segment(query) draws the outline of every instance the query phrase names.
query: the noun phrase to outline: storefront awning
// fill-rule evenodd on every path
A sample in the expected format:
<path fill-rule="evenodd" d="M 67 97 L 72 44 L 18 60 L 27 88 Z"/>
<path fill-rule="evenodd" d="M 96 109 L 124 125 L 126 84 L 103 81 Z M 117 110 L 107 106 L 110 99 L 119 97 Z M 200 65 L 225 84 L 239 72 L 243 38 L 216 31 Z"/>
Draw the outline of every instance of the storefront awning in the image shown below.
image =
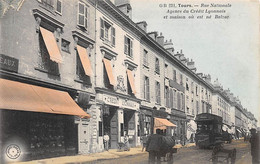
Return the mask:
<path fill-rule="evenodd" d="M 127 74 L 128 78 L 132 91 L 133 94 L 136 94 L 136 91 L 134 82 L 134 78 L 131 70 L 127 69 Z"/>
<path fill-rule="evenodd" d="M 157 129 L 166 129 L 168 127 L 175 127 L 177 126 L 166 119 L 158 118 L 155 117 L 154 120 L 154 128 Z"/>
<path fill-rule="evenodd" d="M 58 63 L 62 63 L 62 59 L 60 51 L 55 38 L 53 33 L 52 32 L 45 29 L 41 27 L 40 26 L 40 31 L 42 35 L 43 39 L 49 54 L 51 60 Z"/>
<path fill-rule="evenodd" d="M 114 86 L 115 86 L 115 81 L 112 70 L 111 62 L 107 59 L 103 58 L 103 60 L 105 67 L 109 80 L 110 84 Z"/>
<path fill-rule="evenodd" d="M 90 60 L 89 61 L 87 50 L 85 48 L 78 45 L 77 46 L 77 50 L 82 64 L 85 74 L 86 75 L 91 76 L 92 74 L 92 70 Z"/>
<path fill-rule="evenodd" d="M 23 111 L 39 112 L 57 114 L 73 115 L 78 116 L 82 118 L 90 118 L 90 115 L 83 111 L 74 101 L 67 92 L 60 91 L 56 90 L 27 84 L 19 82 L 12 81 L 4 79 L 0 79 L 0 109 L 16 110 Z"/>

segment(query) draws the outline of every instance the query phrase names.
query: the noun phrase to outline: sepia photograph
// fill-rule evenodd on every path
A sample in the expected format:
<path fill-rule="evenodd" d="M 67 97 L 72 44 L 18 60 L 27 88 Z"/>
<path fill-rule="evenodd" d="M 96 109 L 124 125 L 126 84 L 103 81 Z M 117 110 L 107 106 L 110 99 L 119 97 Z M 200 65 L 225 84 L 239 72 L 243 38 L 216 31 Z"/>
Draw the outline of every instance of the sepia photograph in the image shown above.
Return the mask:
<path fill-rule="evenodd" d="M 260 0 L 255 0 L 0 0 L 0 164 L 212 164 L 222 163 L 233 164 L 260 164 L 260 24 Z"/>

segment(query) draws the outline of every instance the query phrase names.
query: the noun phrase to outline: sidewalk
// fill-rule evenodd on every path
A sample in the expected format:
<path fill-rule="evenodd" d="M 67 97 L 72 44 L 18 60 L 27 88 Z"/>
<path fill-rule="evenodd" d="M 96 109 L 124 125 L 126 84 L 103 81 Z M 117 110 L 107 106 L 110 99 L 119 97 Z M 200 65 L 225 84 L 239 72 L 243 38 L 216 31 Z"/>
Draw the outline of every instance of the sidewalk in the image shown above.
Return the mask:
<path fill-rule="evenodd" d="M 24 162 L 17 162 L 11 164 L 81 164 L 87 162 L 92 162 L 109 159 L 113 159 L 125 157 L 130 156 L 144 154 L 148 152 L 142 152 L 142 148 L 140 147 L 134 147 L 136 148 L 131 148 L 130 151 L 128 151 L 118 152 L 117 149 L 111 149 L 108 151 L 98 153 L 83 155 L 67 156 L 52 158 Z M 194 143 L 190 143 L 184 146 L 183 146 L 180 144 L 174 146 L 174 148 L 178 148 L 195 146 L 195 144 Z"/>
<path fill-rule="evenodd" d="M 136 148 L 131 148 L 130 151 L 128 151 L 118 152 L 117 149 L 111 149 L 108 151 L 98 153 L 82 155 L 68 156 L 58 157 L 54 158 L 50 158 L 46 159 L 38 160 L 23 162 L 17 162 L 11 164 L 79 164 L 87 162 L 94 162 L 99 160 L 114 159 L 123 157 L 136 155 L 139 154 L 144 154 L 148 152 L 143 151 L 145 152 L 140 151 L 143 149 L 140 147 L 134 147 Z"/>

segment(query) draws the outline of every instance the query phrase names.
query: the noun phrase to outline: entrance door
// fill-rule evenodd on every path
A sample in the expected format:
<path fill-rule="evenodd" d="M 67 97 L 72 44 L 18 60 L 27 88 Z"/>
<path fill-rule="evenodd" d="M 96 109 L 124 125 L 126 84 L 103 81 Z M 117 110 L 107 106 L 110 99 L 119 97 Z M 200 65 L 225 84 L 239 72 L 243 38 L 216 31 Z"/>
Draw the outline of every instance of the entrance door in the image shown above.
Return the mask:
<path fill-rule="evenodd" d="M 135 111 L 125 110 L 124 113 L 124 125 L 125 125 L 124 129 L 128 135 L 129 137 L 129 143 L 131 146 L 135 146 L 135 114 L 134 116 Z"/>
<path fill-rule="evenodd" d="M 110 144 L 112 149 L 115 148 L 117 148 L 118 138 L 118 115 L 117 110 L 112 110 L 111 113 L 110 129 L 110 142 L 111 140 Z"/>
<path fill-rule="evenodd" d="M 89 151 L 89 140 L 88 135 L 89 129 L 88 131 L 89 127 L 88 124 L 84 123 L 80 124 L 79 125 L 79 154 L 87 154 Z"/>

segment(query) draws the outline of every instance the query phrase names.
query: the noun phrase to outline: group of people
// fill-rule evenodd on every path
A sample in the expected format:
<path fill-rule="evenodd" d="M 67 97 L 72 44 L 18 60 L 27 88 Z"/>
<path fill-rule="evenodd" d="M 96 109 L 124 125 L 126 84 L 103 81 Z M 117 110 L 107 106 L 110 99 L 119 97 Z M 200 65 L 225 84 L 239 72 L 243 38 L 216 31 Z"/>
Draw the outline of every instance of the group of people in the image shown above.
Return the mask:
<path fill-rule="evenodd" d="M 107 152 L 109 149 L 110 138 L 108 134 L 108 133 L 105 133 L 103 140 L 104 146 L 104 148 Z M 130 150 L 129 137 L 125 132 L 123 144 L 124 144 L 124 149 L 125 151 L 129 151 Z"/>
<path fill-rule="evenodd" d="M 252 160 L 252 164 L 260 164 L 260 140 L 259 142 L 260 138 L 260 131 L 257 132 L 256 129 L 251 129 L 250 132 L 251 132 L 251 136 L 249 141 L 251 145 L 251 152 Z"/>

